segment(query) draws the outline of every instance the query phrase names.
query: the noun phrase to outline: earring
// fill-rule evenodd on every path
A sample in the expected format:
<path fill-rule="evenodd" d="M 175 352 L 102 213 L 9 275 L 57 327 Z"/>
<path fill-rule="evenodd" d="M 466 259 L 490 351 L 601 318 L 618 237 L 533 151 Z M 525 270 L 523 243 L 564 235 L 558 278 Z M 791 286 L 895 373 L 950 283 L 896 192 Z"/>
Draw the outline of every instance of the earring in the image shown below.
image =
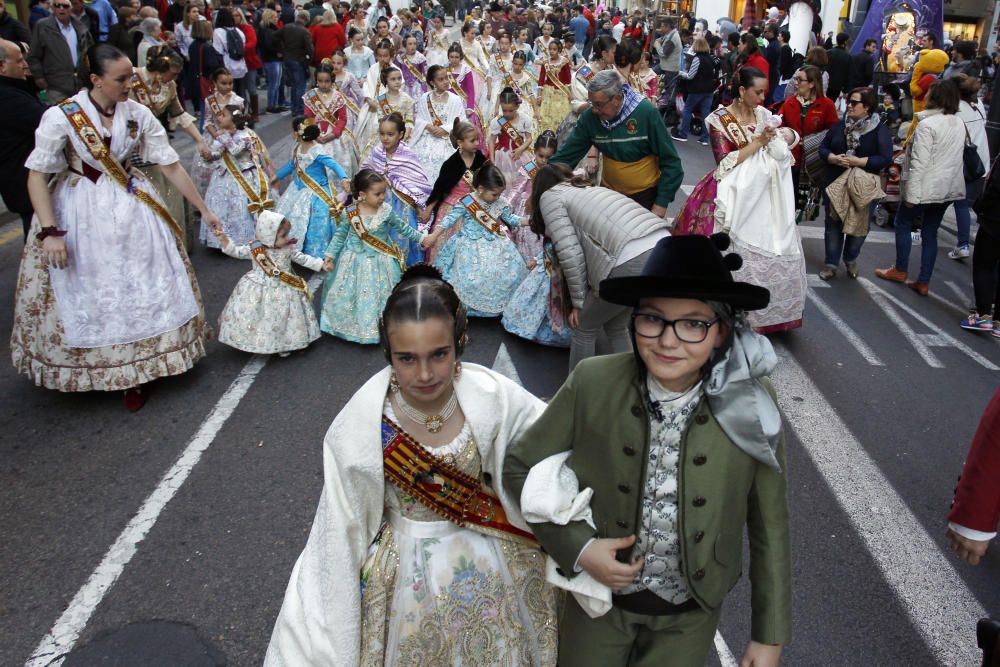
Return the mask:
<path fill-rule="evenodd" d="M 392 371 L 390 376 L 389 385 L 390 390 L 395 393 L 399 391 L 399 385 L 398 380 L 394 371 Z"/>
<path fill-rule="evenodd" d="M 453 375 L 454 379 L 458 379 L 462 372 L 462 365 L 461 361 L 456 361 L 454 365 L 454 371 Z"/>

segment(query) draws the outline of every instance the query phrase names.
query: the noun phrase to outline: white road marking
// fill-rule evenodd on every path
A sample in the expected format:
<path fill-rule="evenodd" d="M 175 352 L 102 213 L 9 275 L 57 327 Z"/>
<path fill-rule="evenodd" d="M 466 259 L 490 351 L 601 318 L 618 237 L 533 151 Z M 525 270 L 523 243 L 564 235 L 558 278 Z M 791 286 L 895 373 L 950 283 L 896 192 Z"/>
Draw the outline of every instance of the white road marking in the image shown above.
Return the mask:
<path fill-rule="evenodd" d="M 829 322 L 835 326 L 847 342 L 849 342 L 870 365 L 881 366 L 885 365 L 878 356 L 850 326 L 810 288 L 807 296 Z"/>
<path fill-rule="evenodd" d="M 845 512 L 916 629 L 940 665 L 975 665 L 982 661 L 972 637 L 977 621 L 987 613 L 955 570 L 951 555 L 942 551 L 893 488 L 891 484 L 806 373 L 785 348 L 775 345 L 781 361 L 773 375 L 774 384 L 779 388 L 779 404 L 787 420 Z"/>
<path fill-rule="evenodd" d="M 126 526 L 82 588 L 78 591 L 66 609 L 26 662 L 25 667 L 61 666 L 65 654 L 72 650 L 97 607 L 120 576 L 167 505 L 171 501 L 246 394 L 271 357 L 266 355 L 253 355 L 203 422 L 187 446 Z M 318 273 L 308 282 L 310 290 L 315 290 L 325 275 Z"/>
<path fill-rule="evenodd" d="M 721 634 L 717 631 L 714 638 L 714 644 L 722 667 L 737 667 L 738 663 L 736 659 Z"/>
<path fill-rule="evenodd" d="M 866 238 L 866 243 L 895 244 L 895 237 L 894 232 L 874 231 L 870 231 Z M 800 239 L 807 239 L 820 240 L 824 239 L 825 231 L 823 227 L 809 226 L 805 226 L 799 225 Z"/>
<path fill-rule="evenodd" d="M 879 303 L 889 317 L 930 366 L 940 368 L 945 367 L 928 348 L 932 347 L 943 347 L 958 350 L 975 361 L 988 370 L 1000 370 L 999 367 L 931 322 L 914 309 L 867 279 L 861 278 L 859 282 L 875 301 Z M 918 336 L 914 331 L 902 318 L 889 302 L 904 311 L 936 334 L 933 339 L 922 335 Z"/>
<path fill-rule="evenodd" d="M 520 377 L 507 348 L 505 343 L 501 342 L 496 355 L 492 368 L 495 371 L 509 378 L 518 384 L 523 386 Z"/>
<path fill-rule="evenodd" d="M 807 274 L 807 285 L 810 289 L 813 288 L 830 288 L 832 287 L 829 282 L 821 279 L 817 274 L 811 274 Z"/>
<path fill-rule="evenodd" d="M 970 295 L 967 291 L 962 289 L 953 281 L 945 281 L 945 285 L 957 296 L 959 303 L 963 303 L 967 304 L 965 308 L 962 308 L 963 312 L 967 314 L 968 310 L 968 305 L 970 305 Z"/>

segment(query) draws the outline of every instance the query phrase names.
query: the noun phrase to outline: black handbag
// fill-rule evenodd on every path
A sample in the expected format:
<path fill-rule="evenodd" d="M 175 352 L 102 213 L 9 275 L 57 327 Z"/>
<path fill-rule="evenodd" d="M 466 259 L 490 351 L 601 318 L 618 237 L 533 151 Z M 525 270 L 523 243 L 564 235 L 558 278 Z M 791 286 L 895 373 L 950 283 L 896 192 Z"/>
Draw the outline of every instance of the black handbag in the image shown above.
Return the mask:
<path fill-rule="evenodd" d="M 970 183 L 980 179 L 987 173 L 984 165 L 979 155 L 977 147 L 971 143 L 970 136 L 966 127 L 966 138 L 963 150 L 963 169 L 965 182 Z"/>

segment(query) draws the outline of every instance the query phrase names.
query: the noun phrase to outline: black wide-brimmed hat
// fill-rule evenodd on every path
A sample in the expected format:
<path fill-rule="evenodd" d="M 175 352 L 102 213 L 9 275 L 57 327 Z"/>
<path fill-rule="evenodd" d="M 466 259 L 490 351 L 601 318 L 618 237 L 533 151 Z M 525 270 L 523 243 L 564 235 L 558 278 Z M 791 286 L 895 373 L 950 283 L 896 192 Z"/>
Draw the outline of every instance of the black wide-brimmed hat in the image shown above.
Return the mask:
<path fill-rule="evenodd" d="M 599 286 L 599 296 L 607 302 L 636 307 L 640 299 L 648 297 L 683 298 L 718 301 L 729 304 L 739 310 L 757 310 L 765 308 L 769 304 L 770 294 L 766 288 L 733 280 L 731 273 L 742 266 L 742 258 L 735 253 L 721 254 L 731 245 L 728 234 L 718 233 L 709 237 L 698 235 L 666 237 L 657 243 L 639 276 L 604 279 Z"/>

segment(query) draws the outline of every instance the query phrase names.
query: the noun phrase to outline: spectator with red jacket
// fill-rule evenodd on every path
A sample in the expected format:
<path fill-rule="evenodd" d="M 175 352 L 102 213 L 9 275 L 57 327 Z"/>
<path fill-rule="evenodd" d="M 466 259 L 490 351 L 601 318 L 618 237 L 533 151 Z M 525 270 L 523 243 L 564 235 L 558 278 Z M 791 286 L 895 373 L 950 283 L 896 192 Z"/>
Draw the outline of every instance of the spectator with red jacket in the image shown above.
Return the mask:
<path fill-rule="evenodd" d="M 331 56 L 335 51 L 345 48 L 347 43 L 346 37 L 343 27 L 337 22 L 335 13 L 331 10 L 326 10 L 322 16 L 319 22 L 308 29 L 314 43 L 313 66 L 318 66 L 322 60 Z"/>
<path fill-rule="evenodd" d="M 256 32 L 241 8 L 234 8 L 232 12 L 234 21 L 245 37 L 244 48 L 244 59 L 247 69 L 247 73 L 244 78 L 245 94 L 250 110 L 252 123 L 256 123 L 259 115 L 259 102 L 257 92 L 257 79 L 263 64 L 257 50 L 257 44 L 258 40 Z"/>
<path fill-rule="evenodd" d="M 998 389 L 983 414 L 973 440 L 955 491 L 952 507 L 948 515 L 948 535 L 953 551 L 969 564 L 976 565 L 986 554 L 990 541 L 996 537 L 1000 513 L 1000 432 L 1000 389 Z"/>
<path fill-rule="evenodd" d="M 794 93 L 783 102 L 778 113 L 782 116 L 784 126 L 792 129 L 804 140 L 806 136 L 827 130 L 834 126 L 839 120 L 835 105 L 832 100 L 823 94 L 823 85 L 822 74 L 819 68 L 810 65 L 799 69 L 791 80 L 795 84 Z M 797 199 L 797 209 L 802 211 L 803 207 L 799 201 L 799 180 L 801 172 L 803 156 L 803 144 L 801 140 L 792 150 L 794 161 L 792 168 L 793 183 Z"/>

